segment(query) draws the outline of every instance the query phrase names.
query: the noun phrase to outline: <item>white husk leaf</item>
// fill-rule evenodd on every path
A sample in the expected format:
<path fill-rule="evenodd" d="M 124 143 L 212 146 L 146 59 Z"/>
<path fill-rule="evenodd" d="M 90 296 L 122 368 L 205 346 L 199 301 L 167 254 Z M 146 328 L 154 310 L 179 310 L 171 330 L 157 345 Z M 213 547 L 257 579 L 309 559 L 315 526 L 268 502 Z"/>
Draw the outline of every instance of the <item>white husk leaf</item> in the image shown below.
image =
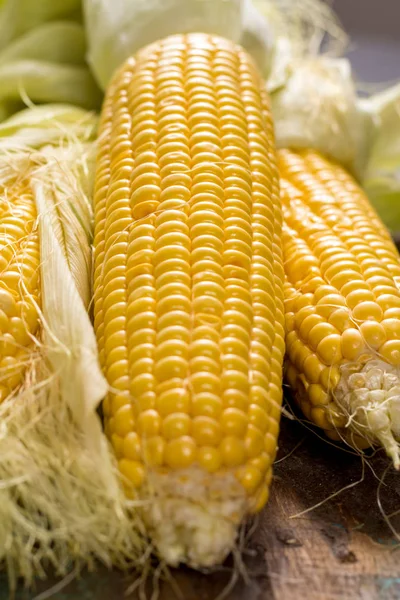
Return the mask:
<path fill-rule="evenodd" d="M 313 148 L 342 164 L 358 177 L 362 174 L 368 155 L 369 144 L 373 133 L 373 121 L 367 111 L 358 103 L 349 61 L 345 59 L 335 59 L 321 56 L 300 61 L 287 81 L 285 86 L 272 94 L 272 109 L 278 147 L 305 148 Z"/>
<path fill-rule="evenodd" d="M 91 189 L 93 142 L 67 135 L 68 124 L 55 121 L 49 129 L 51 145 L 34 150 L 28 146 L 21 149 L 22 127 L 17 150 L 12 146 L 0 157 L 0 182 L 4 185 L 22 173 L 32 186 L 37 207 L 41 254 L 41 332 L 31 353 L 23 386 L 0 405 L 0 560 L 6 560 L 11 586 L 20 575 L 29 584 L 36 575 L 44 576 L 47 568 L 60 575 L 98 560 L 109 566 L 116 565 L 122 567 L 137 565 L 142 555 L 141 525 L 121 486 L 114 457 L 103 434 L 96 410 L 108 387 L 100 369 L 95 337 L 87 311 L 90 298 L 90 255 L 92 212 L 86 193 Z M 37 126 L 41 115 L 32 108 L 33 119 Z M 53 131 L 58 127 L 60 134 L 56 143 Z M 42 110 L 43 121 L 50 125 L 50 120 Z M 27 112 L 23 120 L 28 125 Z"/>

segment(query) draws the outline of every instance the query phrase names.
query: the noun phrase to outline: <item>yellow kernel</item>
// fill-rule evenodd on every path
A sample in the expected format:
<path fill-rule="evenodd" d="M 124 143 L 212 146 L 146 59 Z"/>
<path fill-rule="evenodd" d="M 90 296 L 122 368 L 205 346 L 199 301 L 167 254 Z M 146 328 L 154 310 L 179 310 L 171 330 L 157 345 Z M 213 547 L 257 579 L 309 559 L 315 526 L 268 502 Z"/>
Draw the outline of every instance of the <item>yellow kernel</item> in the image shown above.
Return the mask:
<path fill-rule="evenodd" d="M 31 332 L 35 332 L 38 324 L 38 315 L 37 310 L 33 304 L 29 302 L 25 301 L 21 301 L 16 304 L 17 311 L 20 315 L 21 319 L 24 324 Z"/>
<path fill-rule="evenodd" d="M 270 460 L 272 462 L 275 456 L 277 449 L 277 438 L 273 433 L 269 432 L 264 436 L 264 449 Z"/>
<path fill-rule="evenodd" d="M 242 411 L 246 411 L 248 403 L 249 395 L 239 390 L 233 389 L 228 389 L 223 391 L 222 400 L 223 398 L 223 408 L 234 408 Z M 217 415 L 208 415 L 218 418 L 219 414 Z M 251 391 L 253 394 L 254 386 Z"/>
<path fill-rule="evenodd" d="M 0 386 L 0 403 L 4 401 L 8 396 L 10 393 L 8 389 L 5 386 L 1 385 Z"/>
<path fill-rule="evenodd" d="M 382 294 L 377 298 L 377 302 L 383 311 L 385 311 L 392 308 L 400 308 L 400 298 L 398 295 L 390 294 Z"/>
<path fill-rule="evenodd" d="M 352 326 L 349 309 L 345 308 L 338 308 L 330 314 L 328 318 L 328 322 L 340 332 L 344 331 L 348 328 Z"/>
<path fill-rule="evenodd" d="M 400 307 L 396 307 L 394 308 L 389 308 L 384 311 L 384 318 L 386 319 L 391 318 L 395 318 L 400 319 Z"/>
<path fill-rule="evenodd" d="M 163 465 L 165 448 L 166 444 L 164 439 L 160 436 L 155 436 L 150 438 L 143 441 L 143 460 L 144 464 L 150 467 L 158 467 Z"/>
<path fill-rule="evenodd" d="M 249 425 L 245 438 L 244 443 L 245 443 L 246 453 L 249 458 L 254 458 L 260 454 L 261 454 L 264 449 L 264 435 L 260 432 L 258 428 L 254 427 L 253 425 Z"/>
<path fill-rule="evenodd" d="M 336 428 L 345 428 L 347 420 L 345 416 L 341 412 L 337 405 L 334 402 L 328 403 L 326 415 L 330 423 Z"/>
<path fill-rule="evenodd" d="M 311 410 L 311 418 L 314 423 L 319 427 L 323 429 L 328 429 L 330 428 L 330 424 L 327 418 L 327 413 L 325 408 L 317 407 L 313 407 Z"/>
<path fill-rule="evenodd" d="M 183 469 L 188 467 L 194 462 L 196 451 L 196 445 L 193 439 L 187 436 L 183 436 L 172 440 L 167 443 L 165 451 L 165 461 L 168 466 L 173 469 Z"/>
<path fill-rule="evenodd" d="M 121 407 L 126 405 L 130 405 L 130 399 L 129 394 L 122 394 L 124 393 L 116 394 L 110 393 L 109 398 L 110 398 L 109 402 L 110 404 L 111 414 L 115 414 Z"/>
<path fill-rule="evenodd" d="M 294 304 L 294 309 L 293 311 L 295 314 L 301 310 L 302 308 L 314 305 L 314 295 L 311 293 L 308 293 L 304 294 L 299 294 L 296 298 Z"/>
<path fill-rule="evenodd" d="M 172 377 L 184 379 L 187 375 L 188 369 L 188 361 L 180 356 L 171 356 L 163 358 L 155 363 L 154 372 L 155 377 L 158 381 L 162 382 L 166 381 Z"/>
<path fill-rule="evenodd" d="M 334 390 L 338 384 L 340 379 L 340 373 L 338 368 L 333 366 L 328 366 L 323 369 L 320 376 L 320 382 L 322 386 L 328 393 Z"/>
<path fill-rule="evenodd" d="M 260 487 L 260 488 L 257 493 L 254 504 L 251 508 L 251 512 L 254 513 L 260 512 L 264 507 L 267 503 L 269 496 L 269 487 L 266 483 Z"/>
<path fill-rule="evenodd" d="M 307 391 L 310 402 L 313 406 L 319 406 L 328 404 L 329 400 L 329 396 L 319 384 L 310 384 Z"/>
<path fill-rule="evenodd" d="M 319 300 L 316 307 L 316 312 L 321 316 L 327 319 L 335 312 L 341 307 L 345 307 L 346 303 L 343 297 L 336 292 L 335 293 L 331 293 Z"/>
<path fill-rule="evenodd" d="M 400 340 L 389 340 L 382 345 L 379 349 L 379 353 L 381 358 L 386 361 L 393 365 L 400 365 Z"/>
<path fill-rule="evenodd" d="M 0 356 L 13 356 L 17 353 L 18 347 L 16 342 L 13 336 L 9 333 L 4 333 L 0 338 Z"/>
<path fill-rule="evenodd" d="M 194 396 L 192 403 L 192 412 L 193 416 L 207 416 L 215 419 L 219 419 L 223 409 L 223 405 L 221 399 L 214 394 L 207 392 L 203 392 Z"/>
<path fill-rule="evenodd" d="M 111 442 L 115 453 L 118 459 L 125 455 L 124 454 L 123 447 L 124 443 L 124 439 L 119 436 L 116 434 L 112 434 L 111 437 Z"/>
<path fill-rule="evenodd" d="M 165 417 L 162 424 L 162 435 L 167 439 L 165 440 L 170 440 L 184 436 L 186 436 L 190 433 L 191 427 L 191 420 L 188 414 L 182 413 L 174 413 Z"/>
<path fill-rule="evenodd" d="M 164 391 L 156 390 L 156 408 L 161 417 L 164 417 L 170 414 L 177 413 L 188 413 L 190 408 L 190 396 L 188 392 L 177 385 L 178 387 Z M 180 380 L 180 385 L 183 385 Z"/>
<path fill-rule="evenodd" d="M 289 332 L 295 329 L 295 318 L 294 313 L 286 313 L 285 318 L 285 330 Z"/>
<path fill-rule="evenodd" d="M 308 341 L 313 350 L 316 350 L 321 341 L 325 339 L 328 336 L 332 335 L 337 334 L 337 330 L 331 325 L 325 322 L 321 322 L 314 326 L 310 331 L 308 337 Z"/>
<path fill-rule="evenodd" d="M 380 347 L 386 340 L 386 334 L 382 324 L 372 320 L 360 324 L 360 332 L 364 339 L 366 345 L 370 346 L 371 348 L 376 349 Z"/>
<path fill-rule="evenodd" d="M 247 465 L 240 469 L 237 474 L 237 478 L 249 496 L 250 495 L 254 494 L 261 483 L 263 479 L 263 476 L 259 469 L 251 465 Z"/>
<path fill-rule="evenodd" d="M 353 309 L 352 314 L 353 319 L 360 322 L 370 320 L 372 320 L 380 322 L 383 317 L 383 311 L 381 307 L 377 302 L 366 301 L 359 304 Z"/>
<path fill-rule="evenodd" d="M 349 280 L 341 286 L 341 291 L 342 295 L 346 297 L 351 293 L 355 291 L 364 290 L 365 290 L 369 291 L 370 289 L 367 283 L 366 282 L 359 279 L 358 278 L 354 280 L 354 278 L 350 277 L 349 276 Z"/>
<path fill-rule="evenodd" d="M 271 461 L 272 456 L 265 451 L 257 457 L 249 460 L 248 464 L 253 466 L 257 468 L 264 476 L 265 474 L 271 465 L 272 459 Z"/>
<path fill-rule="evenodd" d="M 221 440 L 222 433 L 220 424 L 215 420 L 209 417 L 203 416 L 193 418 L 192 429 L 192 435 L 196 444 L 200 446 L 217 446 Z"/>
<path fill-rule="evenodd" d="M 123 456 L 128 459 L 136 461 L 141 459 L 141 449 L 140 440 L 138 435 L 135 431 L 130 431 L 123 440 Z"/>
<path fill-rule="evenodd" d="M 387 339 L 400 339 L 400 319 L 391 318 L 389 319 L 384 319 L 381 323 L 382 326 L 385 332 Z"/>
<path fill-rule="evenodd" d="M 329 285 L 320 285 L 316 291 L 315 290 L 314 298 L 316 303 L 318 304 L 330 295 L 338 293 L 337 292 L 337 290 L 333 287 Z"/>
<path fill-rule="evenodd" d="M 341 350 L 341 336 L 338 334 L 331 334 L 324 338 L 318 345 L 316 352 L 319 357 L 320 357 L 321 361 L 327 365 L 331 365 L 336 363 L 340 361 L 342 357 Z"/>
<path fill-rule="evenodd" d="M 129 404 L 123 406 L 114 414 L 113 419 L 113 426 L 112 431 L 123 438 L 129 433 L 134 430 L 135 422 L 133 410 L 132 406 Z"/>
<path fill-rule="evenodd" d="M 316 383 L 319 381 L 320 375 L 324 368 L 324 367 L 319 358 L 314 354 L 312 354 L 306 358 L 303 364 L 303 371 L 306 378 L 308 382 L 312 383 Z M 293 384 L 292 387 L 296 387 Z"/>
<path fill-rule="evenodd" d="M 341 340 L 341 349 L 343 357 L 349 361 L 353 361 L 357 359 L 361 353 L 365 350 L 365 346 L 364 339 L 362 335 L 358 330 L 354 329 L 348 329 L 342 333 Z"/>
<path fill-rule="evenodd" d="M 214 473 L 221 469 L 222 463 L 221 453 L 219 449 L 212 447 L 204 446 L 199 448 L 197 457 L 200 467 L 206 471 L 210 473 Z"/>
<path fill-rule="evenodd" d="M 12 317 L 16 316 L 17 312 L 17 306 L 14 298 L 11 293 L 4 289 L 0 288 L 0 310 L 8 317 Z"/>
<path fill-rule="evenodd" d="M 128 460 L 124 458 L 118 462 L 119 469 L 122 475 L 129 480 L 129 481 L 135 488 L 139 488 L 143 484 L 145 476 L 145 471 L 143 466 L 140 462 Z"/>
<path fill-rule="evenodd" d="M 374 302 L 375 298 L 374 294 L 369 290 L 365 289 L 360 289 L 360 288 L 352 291 L 346 295 L 346 301 L 347 305 L 350 309 L 354 309 L 356 306 L 362 302 L 369 301 Z"/>
<path fill-rule="evenodd" d="M 9 322 L 9 317 L 3 312 L 5 311 L 0 310 L 0 335 L 4 334 L 4 333 L 8 332 L 10 323 Z M 1 292 L 1 288 L 0 290 Z"/>
<path fill-rule="evenodd" d="M 232 436 L 226 436 L 222 441 L 219 448 L 220 450 L 223 464 L 227 467 L 236 467 L 245 463 L 245 447 L 242 440 Z"/>
<path fill-rule="evenodd" d="M 292 363 L 287 362 L 286 364 L 285 373 L 285 377 L 292 388 L 296 387 L 297 378 L 298 376 L 298 372 L 294 365 L 290 364 Z"/>
<path fill-rule="evenodd" d="M 140 436 L 145 437 L 150 437 L 158 435 L 160 428 L 161 424 L 161 420 L 160 416 L 157 411 L 150 409 L 139 414 L 137 421 L 137 430 Z"/>
<path fill-rule="evenodd" d="M 10 317 L 10 333 L 14 338 L 18 345 L 25 346 L 29 344 L 32 340 L 25 325 L 20 317 Z"/>
<path fill-rule="evenodd" d="M 224 410 L 221 419 L 221 426 L 225 434 L 240 437 L 244 437 L 250 417 L 249 413 L 249 419 L 243 411 L 236 408 L 228 408 Z M 251 405 L 258 408 L 264 414 L 265 414 L 263 410 L 257 405 Z"/>
<path fill-rule="evenodd" d="M 324 319 L 320 315 L 316 314 L 312 314 L 305 318 L 299 328 L 299 334 L 302 340 L 306 342 L 308 341 L 309 335 L 311 331 L 316 325 L 321 324 L 325 324 Z"/>
<path fill-rule="evenodd" d="M 104 415 L 107 416 L 110 414 L 110 398 L 108 394 L 104 399 L 102 403 L 102 407 Z"/>
<path fill-rule="evenodd" d="M 268 430 L 270 418 L 267 412 L 257 404 L 250 404 L 248 412 L 248 422 L 254 426 L 263 433 L 264 433 Z"/>
<path fill-rule="evenodd" d="M 316 307 L 312 305 L 313 306 L 306 306 L 302 308 L 296 313 L 295 314 L 295 329 L 297 329 L 298 330 L 301 324 L 304 320 L 307 317 L 311 315 L 316 313 Z"/>

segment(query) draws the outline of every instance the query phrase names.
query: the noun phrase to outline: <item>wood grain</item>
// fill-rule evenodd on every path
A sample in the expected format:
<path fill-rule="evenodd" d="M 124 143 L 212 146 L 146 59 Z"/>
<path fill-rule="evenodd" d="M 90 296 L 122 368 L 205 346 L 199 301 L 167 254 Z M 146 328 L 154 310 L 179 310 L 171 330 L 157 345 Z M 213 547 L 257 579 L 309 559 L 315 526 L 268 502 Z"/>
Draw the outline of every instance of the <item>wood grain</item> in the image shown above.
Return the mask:
<path fill-rule="evenodd" d="M 400 600 L 400 551 L 397 540 L 380 513 L 377 502 L 378 480 L 389 464 L 382 452 L 365 461 L 363 481 L 324 502 L 332 494 L 360 480 L 363 472 L 363 464 L 360 457 L 343 449 L 334 448 L 298 423 L 283 418 L 280 442 L 281 446 L 276 466 L 271 501 L 253 526 L 243 553 L 245 569 L 233 589 L 227 588 L 235 571 L 232 558 L 220 569 L 204 574 L 185 569 L 172 572 L 174 586 L 162 581 L 159 588 L 159 600 L 214 600 L 225 591 L 225 598 L 235 600 Z M 51 596 L 55 600 L 123 600 L 133 578 L 127 574 L 111 573 L 101 569 L 98 573 L 86 574 Z M 388 514 L 400 509 L 400 475 L 389 468 L 381 492 L 383 506 Z M 19 591 L 16 600 L 42 600 L 42 594 L 57 581 L 38 583 L 35 591 Z M 4 577 L 0 589 L 0 600 L 7 600 L 9 596 Z M 321 502 L 321 506 L 297 518 L 293 516 Z M 145 591 L 149 600 L 155 586 L 149 581 Z M 393 527 L 400 531 L 400 514 L 392 519 Z M 139 600 L 139 593 L 129 595 L 132 600 Z"/>

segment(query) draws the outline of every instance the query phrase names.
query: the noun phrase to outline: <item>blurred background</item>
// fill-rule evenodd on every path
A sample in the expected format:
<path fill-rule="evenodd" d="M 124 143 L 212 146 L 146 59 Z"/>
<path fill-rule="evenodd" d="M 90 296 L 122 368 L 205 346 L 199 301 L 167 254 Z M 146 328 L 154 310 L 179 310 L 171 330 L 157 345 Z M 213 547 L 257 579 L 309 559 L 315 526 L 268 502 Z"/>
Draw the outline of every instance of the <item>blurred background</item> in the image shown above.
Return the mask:
<path fill-rule="evenodd" d="M 400 0 L 333 0 L 332 4 L 339 16 L 347 32 L 352 38 L 349 55 L 356 72 L 357 77 L 364 82 L 388 82 L 400 79 Z"/>

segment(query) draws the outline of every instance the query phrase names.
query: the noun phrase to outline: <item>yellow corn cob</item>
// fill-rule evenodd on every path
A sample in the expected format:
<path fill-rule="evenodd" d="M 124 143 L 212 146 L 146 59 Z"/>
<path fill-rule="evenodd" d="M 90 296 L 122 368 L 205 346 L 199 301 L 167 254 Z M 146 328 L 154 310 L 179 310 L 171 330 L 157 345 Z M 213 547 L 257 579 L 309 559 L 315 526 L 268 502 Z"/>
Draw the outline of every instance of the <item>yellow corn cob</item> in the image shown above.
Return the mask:
<path fill-rule="evenodd" d="M 283 150 L 278 153 L 284 219 L 283 230 L 283 247 L 286 278 L 285 289 L 286 344 L 287 362 L 286 376 L 306 417 L 321 427 L 334 439 L 344 438 L 358 448 L 381 443 L 399 468 L 400 409 L 400 259 L 388 233 L 356 182 L 341 168 L 312 151 L 296 152 Z"/>
<path fill-rule="evenodd" d="M 17 181 L 0 192 L 0 402 L 10 395 L 21 382 L 23 377 L 28 358 L 28 349 L 38 328 L 38 316 L 36 307 L 39 301 L 39 270 L 40 262 L 38 233 L 36 227 L 36 210 L 32 191 L 26 183 Z"/>
<path fill-rule="evenodd" d="M 247 512 L 260 510 L 267 500 L 280 417 L 283 340 L 283 266 L 281 254 L 281 212 L 271 119 L 266 95 L 257 72 L 243 50 L 222 39 L 201 34 L 170 37 L 145 49 L 121 68 L 108 91 L 102 113 L 95 193 L 95 324 L 102 364 L 112 391 L 104 402 L 105 428 L 115 450 L 128 493 L 155 494 L 144 513 L 160 552 L 171 565 L 184 560 L 193 565 L 210 565 L 223 558 L 233 545 L 237 525 Z"/>

